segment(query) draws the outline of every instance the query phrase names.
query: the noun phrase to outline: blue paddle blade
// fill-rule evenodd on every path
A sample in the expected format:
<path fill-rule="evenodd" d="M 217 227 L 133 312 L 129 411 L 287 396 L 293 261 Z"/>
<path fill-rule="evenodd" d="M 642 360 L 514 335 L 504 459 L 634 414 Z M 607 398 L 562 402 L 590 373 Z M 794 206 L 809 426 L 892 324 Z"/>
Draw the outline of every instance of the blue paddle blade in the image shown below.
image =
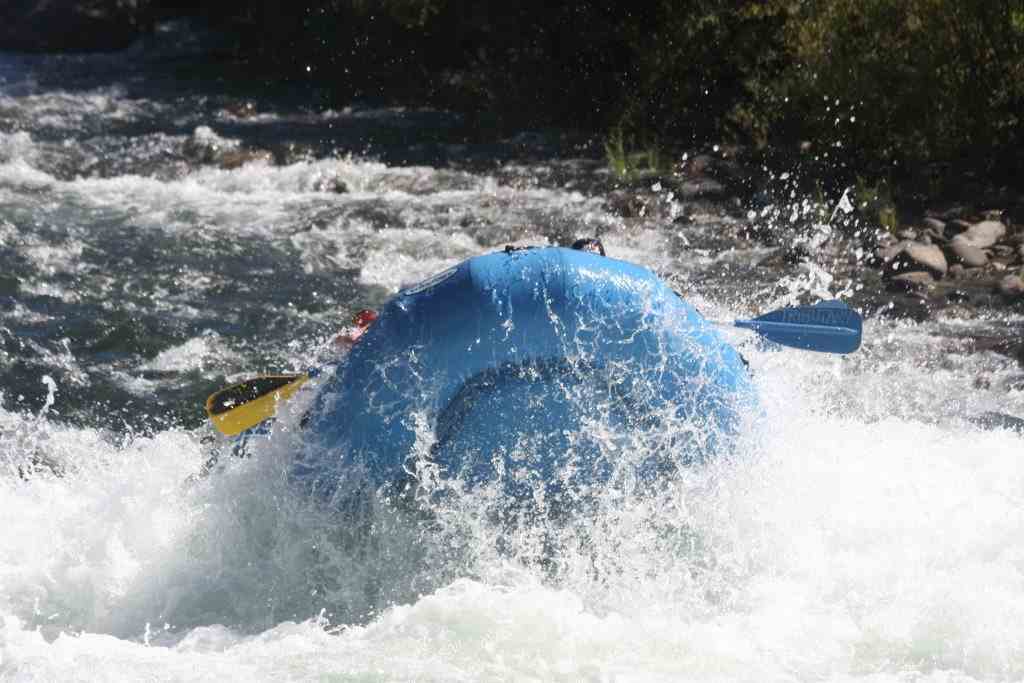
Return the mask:
<path fill-rule="evenodd" d="M 840 300 L 822 301 L 815 305 L 786 308 L 770 312 L 753 320 L 738 320 L 733 323 L 736 327 L 751 329 L 771 341 L 790 347 L 820 352 L 844 354 L 854 351 L 860 346 L 862 334 L 862 318 Z"/>

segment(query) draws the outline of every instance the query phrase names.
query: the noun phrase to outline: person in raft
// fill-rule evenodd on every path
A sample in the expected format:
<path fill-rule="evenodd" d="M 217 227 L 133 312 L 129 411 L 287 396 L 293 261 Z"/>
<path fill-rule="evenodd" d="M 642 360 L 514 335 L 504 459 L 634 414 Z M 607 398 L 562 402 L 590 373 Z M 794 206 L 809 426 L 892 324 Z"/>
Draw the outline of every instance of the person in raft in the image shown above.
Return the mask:
<path fill-rule="evenodd" d="M 363 309 L 354 315 L 352 321 L 352 326 L 346 327 L 335 337 L 334 341 L 335 345 L 345 351 L 349 350 L 369 327 L 378 318 L 378 313 L 372 309 Z"/>
<path fill-rule="evenodd" d="M 364 309 L 353 315 L 352 326 L 343 329 L 334 339 L 334 344 L 347 352 L 378 317 L 378 313 L 372 309 Z M 596 238 L 585 237 L 577 240 L 571 245 L 571 249 L 589 252 L 607 256 L 604 247 L 600 240 Z"/>
<path fill-rule="evenodd" d="M 602 256 L 606 256 L 605 248 L 598 238 L 593 238 L 585 237 L 577 240 L 571 245 L 571 249 L 584 251 L 598 254 Z"/>

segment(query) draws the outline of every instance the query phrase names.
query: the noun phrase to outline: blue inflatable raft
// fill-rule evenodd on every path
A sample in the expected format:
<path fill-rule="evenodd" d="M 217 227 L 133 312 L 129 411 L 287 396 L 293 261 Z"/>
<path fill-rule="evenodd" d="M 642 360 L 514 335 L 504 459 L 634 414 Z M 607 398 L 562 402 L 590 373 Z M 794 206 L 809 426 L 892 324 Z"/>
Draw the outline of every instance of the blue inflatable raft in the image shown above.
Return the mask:
<path fill-rule="evenodd" d="M 649 270 L 622 261 L 564 248 L 532 248 L 474 257 L 395 296 L 333 375 L 324 379 L 309 415 L 305 446 L 294 464 L 293 475 L 320 495 L 330 497 L 350 487 L 403 485 L 430 473 L 471 486 L 494 483 L 510 496 L 575 496 L 596 486 L 652 481 L 676 468 L 714 455 L 736 434 L 743 416 L 755 402 L 744 361 L 701 316 Z"/>

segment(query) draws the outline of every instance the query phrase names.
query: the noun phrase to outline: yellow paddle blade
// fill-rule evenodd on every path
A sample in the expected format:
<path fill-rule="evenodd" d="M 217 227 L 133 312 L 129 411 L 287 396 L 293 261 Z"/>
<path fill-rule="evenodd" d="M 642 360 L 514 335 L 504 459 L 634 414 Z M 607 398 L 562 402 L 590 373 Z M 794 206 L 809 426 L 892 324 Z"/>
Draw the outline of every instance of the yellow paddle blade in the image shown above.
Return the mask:
<path fill-rule="evenodd" d="M 206 412 L 217 429 L 225 435 L 233 436 L 258 425 L 276 414 L 279 403 L 288 399 L 310 378 L 307 374 L 293 375 L 262 376 L 233 385 L 210 395 L 206 403 Z"/>

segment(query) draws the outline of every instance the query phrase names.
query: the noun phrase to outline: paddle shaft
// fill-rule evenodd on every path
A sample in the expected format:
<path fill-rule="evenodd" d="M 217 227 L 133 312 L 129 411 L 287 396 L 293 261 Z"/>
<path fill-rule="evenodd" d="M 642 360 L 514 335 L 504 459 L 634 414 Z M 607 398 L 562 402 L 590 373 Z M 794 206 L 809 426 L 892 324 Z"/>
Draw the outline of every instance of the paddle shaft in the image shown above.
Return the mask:
<path fill-rule="evenodd" d="M 737 320 L 732 323 L 735 327 L 752 330 L 768 340 L 784 346 L 812 351 L 845 354 L 855 350 L 860 346 L 862 321 L 857 313 L 839 301 L 826 301 L 815 305 L 780 309 L 751 320 Z M 279 403 L 288 399 L 310 378 L 319 373 L 316 368 L 306 373 L 263 376 L 250 379 L 212 394 L 205 403 L 207 412 L 216 429 L 229 436 L 235 436 L 275 416 Z"/>
<path fill-rule="evenodd" d="M 842 327 L 833 327 L 821 325 L 795 325 L 790 323 L 764 322 L 753 320 L 736 320 L 733 324 L 737 328 L 749 329 L 767 336 L 774 333 L 789 332 L 799 332 L 810 336 L 849 337 L 857 336 L 857 332 L 853 329 Z"/>

